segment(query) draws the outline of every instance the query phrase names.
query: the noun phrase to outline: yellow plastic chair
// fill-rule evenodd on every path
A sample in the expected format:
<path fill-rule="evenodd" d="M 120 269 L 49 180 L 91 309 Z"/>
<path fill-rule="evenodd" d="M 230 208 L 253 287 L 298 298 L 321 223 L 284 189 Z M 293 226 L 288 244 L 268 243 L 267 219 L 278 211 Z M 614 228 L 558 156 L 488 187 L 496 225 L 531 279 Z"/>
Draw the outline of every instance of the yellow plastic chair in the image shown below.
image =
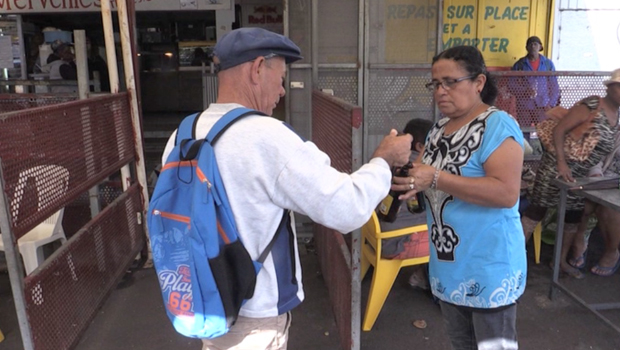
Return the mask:
<path fill-rule="evenodd" d="M 540 263 L 540 253 L 541 249 L 542 233 L 542 222 L 538 222 L 538 223 L 535 228 L 533 235 L 534 250 L 535 256 L 535 263 L 538 264 Z"/>
<path fill-rule="evenodd" d="M 382 239 L 414 234 L 428 234 L 426 224 L 409 227 L 397 230 L 382 232 L 380 226 L 376 213 L 373 213 L 369 220 L 362 228 L 361 280 L 363 279 L 369 269 L 370 265 L 374 266 L 374 270 L 362 327 L 363 331 L 370 331 L 372 328 L 398 274 L 402 267 L 428 263 L 430 257 L 427 256 L 405 259 L 386 259 L 381 257 Z"/>

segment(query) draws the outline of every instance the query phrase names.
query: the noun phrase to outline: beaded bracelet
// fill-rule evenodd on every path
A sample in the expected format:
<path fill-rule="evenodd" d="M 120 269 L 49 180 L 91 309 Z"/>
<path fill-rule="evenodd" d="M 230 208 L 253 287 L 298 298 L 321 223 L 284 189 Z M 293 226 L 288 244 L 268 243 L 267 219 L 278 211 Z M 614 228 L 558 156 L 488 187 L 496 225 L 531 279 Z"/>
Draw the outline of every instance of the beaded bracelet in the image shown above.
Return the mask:
<path fill-rule="evenodd" d="M 435 171 L 431 185 L 431 189 L 437 189 L 438 178 L 439 178 L 440 173 L 440 169 L 438 168 L 436 168 Z"/>

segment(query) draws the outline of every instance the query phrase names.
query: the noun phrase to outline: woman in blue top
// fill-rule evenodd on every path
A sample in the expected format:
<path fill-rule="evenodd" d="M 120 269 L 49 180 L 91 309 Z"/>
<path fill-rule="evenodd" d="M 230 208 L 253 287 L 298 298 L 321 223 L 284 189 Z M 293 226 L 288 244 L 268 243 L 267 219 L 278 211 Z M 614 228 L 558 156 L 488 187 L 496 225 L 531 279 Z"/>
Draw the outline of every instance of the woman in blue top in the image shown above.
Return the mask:
<path fill-rule="evenodd" d="M 453 349 L 517 349 L 516 314 L 516 302 L 524 291 L 526 282 L 526 251 L 518 210 L 521 172 L 523 159 L 523 136 L 517 122 L 507 113 L 491 106 L 497 94 L 497 87 L 487 71 L 482 55 L 475 47 L 459 46 L 444 51 L 433 58 L 431 82 L 425 86 L 434 93 L 435 102 L 445 118 L 438 121 L 430 131 L 422 157 L 422 164 L 415 164 L 409 173 L 412 179 L 395 177 L 393 189 L 407 192 L 401 198 L 409 198 L 417 191 L 424 191 L 427 204 L 427 216 L 431 244 L 429 273 L 432 292 L 439 300 Z"/>

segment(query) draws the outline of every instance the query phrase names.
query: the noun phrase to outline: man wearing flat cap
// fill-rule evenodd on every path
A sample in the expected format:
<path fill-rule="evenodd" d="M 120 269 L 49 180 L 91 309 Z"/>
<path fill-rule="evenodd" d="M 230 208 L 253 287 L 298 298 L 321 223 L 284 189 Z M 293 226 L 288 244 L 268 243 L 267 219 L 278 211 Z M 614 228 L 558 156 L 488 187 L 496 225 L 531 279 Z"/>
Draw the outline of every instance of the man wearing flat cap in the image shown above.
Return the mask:
<path fill-rule="evenodd" d="M 72 50 L 72 44 L 56 40 L 51 45 L 53 53 L 48 56 L 47 63 L 42 69 L 45 72 L 49 73 L 50 80 L 77 80 L 77 68 L 75 62 L 75 57 Z M 73 93 L 77 92 L 77 85 L 61 85 L 59 86 L 52 86 L 51 91 L 55 93 Z"/>
<path fill-rule="evenodd" d="M 203 339 L 203 349 L 286 349 L 291 310 L 302 302 L 304 294 L 296 242 L 294 216 L 285 214 L 287 210 L 309 216 L 316 223 L 347 233 L 360 227 L 366 222 L 377 205 L 389 192 L 391 181 L 391 167 L 403 165 L 409 160 L 411 135 L 397 136 L 395 129 L 383 139 L 370 161 L 352 174 L 342 173 L 331 167 L 329 157 L 310 142 L 297 135 L 289 125 L 269 116 L 285 93 L 284 83 L 287 72 L 286 64 L 302 59 L 300 49 L 287 37 L 259 28 L 242 28 L 231 31 L 220 39 L 214 49 L 214 61 L 218 70 L 218 99 L 200 115 L 196 125 L 196 138 L 203 138 L 218 119 L 235 108 L 244 107 L 256 110 L 256 115 L 250 115 L 233 124 L 222 134 L 214 148 L 219 168 L 234 215 L 240 238 L 253 260 L 257 258 L 274 236 L 279 227 L 286 231 L 278 235 L 272 249 L 258 274 L 254 295 L 242 306 L 239 317 L 228 333 L 215 339 Z M 170 138 L 163 154 L 163 165 L 175 144 L 175 132 Z"/>
<path fill-rule="evenodd" d="M 558 105 L 559 103 L 559 88 L 556 76 L 542 76 L 540 77 L 526 77 L 522 80 L 512 76 L 510 87 L 517 100 L 517 118 L 520 123 L 535 124 L 543 120 L 545 111 Z M 542 72 L 555 71 L 555 67 L 552 61 L 539 53 L 544 50 L 540 37 L 532 36 L 527 39 L 526 44 L 527 55 L 519 59 L 512 67 L 512 71 L 525 71 Z"/>

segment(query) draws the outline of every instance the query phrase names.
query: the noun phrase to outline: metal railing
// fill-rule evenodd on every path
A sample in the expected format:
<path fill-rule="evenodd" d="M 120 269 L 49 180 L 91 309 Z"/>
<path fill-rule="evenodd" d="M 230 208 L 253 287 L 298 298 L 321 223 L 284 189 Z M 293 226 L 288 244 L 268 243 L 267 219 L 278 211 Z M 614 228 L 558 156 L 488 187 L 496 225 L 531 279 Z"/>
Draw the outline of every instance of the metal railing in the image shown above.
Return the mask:
<path fill-rule="evenodd" d="M 313 232 L 322 272 L 327 285 L 336 321 L 340 335 L 342 349 L 351 349 L 352 342 L 359 343 L 361 290 L 360 277 L 360 230 L 351 233 L 351 240 L 356 243 L 349 247 L 341 233 L 315 223 Z M 351 173 L 353 165 L 353 151 L 352 130 L 362 126 L 362 112 L 361 107 L 353 105 L 337 98 L 315 90 L 312 95 L 312 121 L 313 125 L 312 138 L 316 145 L 330 156 L 332 166 L 342 172 Z"/>
<path fill-rule="evenodd" d="M 0 225 L 21 334 L 25 350 L 38 349 L 70 349 L 76 344 L 110 290 L 116 285 L 145 243 L 144 228 L 141 217 L 144 205 L 140 187 L 134 180 L 126 191 L 108 180 L 117 177 L 120 168 L 135 161 L 136 153 L 127 92 L 94 98 L 8 112 L 0 115 L 0 176 L 2 187 L 0 198 Z M 17 241 L 45 219 L 64 207 L 66 216 L 63 224 L 68 240 L 31 273 L 25 277 L 18 251 Z M 95 186 L 103 187 L 101 205 L 104 209 L 91 219 L 88 200 L 89 190 Z M 61 172 L 68 175 L 66 191 L 54 190 L 54 180 Z M 23 173 L 34 175 L 36 182 L 24 180 Z M 67 229 L 71 221 L 79 221 L 74 230 Z"/>

